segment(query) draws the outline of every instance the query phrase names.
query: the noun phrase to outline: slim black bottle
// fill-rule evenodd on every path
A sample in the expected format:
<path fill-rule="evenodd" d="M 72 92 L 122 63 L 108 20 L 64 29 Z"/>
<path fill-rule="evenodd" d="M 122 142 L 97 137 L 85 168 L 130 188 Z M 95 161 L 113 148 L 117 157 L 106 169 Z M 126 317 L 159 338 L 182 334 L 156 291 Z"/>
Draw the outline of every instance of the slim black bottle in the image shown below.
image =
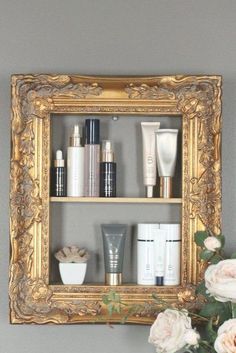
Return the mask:
<path fill-rule="evenodd" d="M 100 196 L 103 197 L 116 197 L 116 164 L 114 161 L 114 155 L 111 141 L 107 140 L 103 140 L 105 141 L 102 141 L 102 161 L 100 164 Z"/>
<path fill-rule="evenodd" d="M 52 167 L 51 174 L 51 196 L 55 196 L 60 197 L 66 196 L 66 182 L 65 171 L 63 155 L 61 150 L 57 150 L 56 153 L 56 158 L 54 161 L 54 166 Z"/>

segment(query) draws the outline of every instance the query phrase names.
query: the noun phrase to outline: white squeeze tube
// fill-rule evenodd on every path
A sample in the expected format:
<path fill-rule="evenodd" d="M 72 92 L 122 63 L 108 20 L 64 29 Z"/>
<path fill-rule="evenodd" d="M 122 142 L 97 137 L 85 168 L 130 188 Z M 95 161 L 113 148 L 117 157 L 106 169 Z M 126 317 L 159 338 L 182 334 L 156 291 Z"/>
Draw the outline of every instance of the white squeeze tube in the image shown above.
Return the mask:
<path fill-rule="evenodd" d="M 172 285 L 172 286 L 180 284 L 181 256 L 181 227 L 178 223 L 176 224 L 160 224 L 160 229 L 165 230 L 166 232 L 166 236 L 165 259 L 165 264 L 164 281 L 164 285 Z"/>
<path fill-rule="evenodd" d="M 143 170 L 144 184 L 146 187 L 146 196 L 149 198 L 153 197 L 153 188 L 156 184 L 156 162 L 155 139 L 155 134 L 158 130 L 160 126 L 160 122 L 141 122 L 142 135 L 143 145 Z"/>

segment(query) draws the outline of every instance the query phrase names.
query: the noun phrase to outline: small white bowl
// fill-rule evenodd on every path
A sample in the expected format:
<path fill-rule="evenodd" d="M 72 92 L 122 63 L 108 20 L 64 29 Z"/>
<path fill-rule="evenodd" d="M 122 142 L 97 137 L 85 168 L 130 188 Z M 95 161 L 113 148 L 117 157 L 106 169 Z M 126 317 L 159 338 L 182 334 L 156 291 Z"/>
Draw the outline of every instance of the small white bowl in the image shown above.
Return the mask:
<path fill-rule="evenodd" d="M 87 267 L 87 263 L 59 263 L 59 269 L 61 277 L 63 284 L 83 284 L 86 272 Z"/>

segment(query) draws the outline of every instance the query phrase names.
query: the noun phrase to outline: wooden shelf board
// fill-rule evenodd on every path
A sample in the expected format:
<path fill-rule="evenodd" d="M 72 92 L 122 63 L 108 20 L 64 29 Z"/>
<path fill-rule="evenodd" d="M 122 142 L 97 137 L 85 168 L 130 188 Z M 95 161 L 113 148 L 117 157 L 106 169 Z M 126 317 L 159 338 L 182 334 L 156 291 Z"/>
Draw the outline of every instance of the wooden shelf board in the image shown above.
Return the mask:
<path fill-rule="evenodd" d="M 51 285 L 49 286 L 54 287 L 60 286 L 62 288 L 68 288 L 75 287 L 75 288 L 98 287 L 106 289 L 109 288 L 114 288 L 114 286 L 107 285 L 103 283 L 84 283 L 81 285 L 72 284 L 70 285 L 65 285 L 61 282 L 53 282 L 49 284 Z M 159 288 L 164 290 L 166 288 L 181 288 L 181 285 L 175 285 L 169 286 L 167 285 L 163 286 L 151 285 L 140 285 L 136 283 L 127 283 L 127 282 L 120 285 L 116 286 L 116 289 L 129 288 L 135 288 L 139 289 L 143 288 L 148 290 L 149 289 L 154 289 L 158 287 Z"/>
<path fill-rule="evenodd" d="M 179 198 L 145 198 L 137 197 L 139 198 L 133 197 L 135 198 L 125 197 L 108 198 L 98 197 L 50 197 L 50 201 L 52 202 L 77 203 L 132 203 L 137 204 L 135 203 L 152 204 L 181 204 L 183 199 Z"/>

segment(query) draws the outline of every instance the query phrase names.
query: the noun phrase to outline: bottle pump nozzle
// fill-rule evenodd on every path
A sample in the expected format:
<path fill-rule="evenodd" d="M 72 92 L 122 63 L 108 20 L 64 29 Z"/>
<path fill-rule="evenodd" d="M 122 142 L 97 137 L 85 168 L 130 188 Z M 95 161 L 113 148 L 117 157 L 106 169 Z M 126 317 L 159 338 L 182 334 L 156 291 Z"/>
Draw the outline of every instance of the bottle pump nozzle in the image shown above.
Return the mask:
<path fill-rule="evenodd" d="M 111 141 L 109 140 L 103 140 L 102 143 L 102 162 L 114 162 L 114 154 Z"/>
<path fill-rule="evenodd" d="M 71 136 L 70 137 L 70 146 L 73 147 L 81 147 L 81 140 L 80 127 L 77 123 L 76 125 L 74 125 L 73 131 Z"/>

